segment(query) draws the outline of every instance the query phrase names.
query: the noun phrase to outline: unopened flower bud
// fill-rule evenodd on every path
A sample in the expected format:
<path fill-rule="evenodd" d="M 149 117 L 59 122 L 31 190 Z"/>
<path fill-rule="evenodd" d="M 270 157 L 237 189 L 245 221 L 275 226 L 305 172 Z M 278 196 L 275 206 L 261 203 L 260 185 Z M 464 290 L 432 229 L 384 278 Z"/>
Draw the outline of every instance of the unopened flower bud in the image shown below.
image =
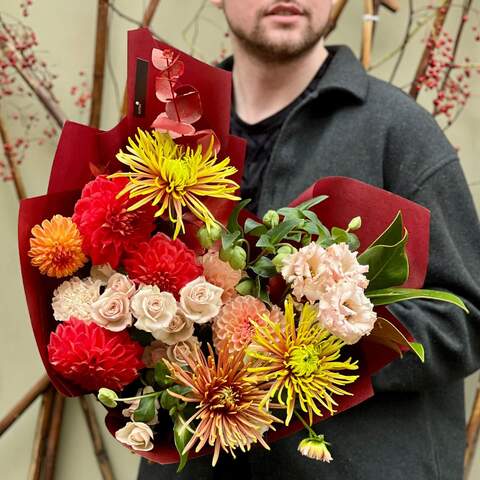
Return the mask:
<path fill-rule="evenodd" d="M 213 224 L 208 229 L 204 226 L 197 231 L 197 237 L 202 247 L 207 249 L 213 246 L 214 242 L 221 238 L 222 230 L 219 224 Z"/>
<path fill-rule="evenodd" d="M 278 253 L 272 260 L 273 265 L 276 267 L 277 272 L 281 272 L 281 271 L 283 267 L 283 263 L 284 259 L 290 255 L 290 253 Z"/>
<path fill-rule="evenodd" d="M 357 216 L 352 219 L 348 225 L 348 230 L 350 231 L 354 231 L 359 229 L 360 227 L 361 229 L 362 221 L 360 216 Z"/>
<path fill-rule="evenodd" d="M 268 227 L 273 228 L 279 224 L 279 219 L 280 221 L 279 215 L 276 211 L 272 210 L 268 210 L 263 217 L 262 222 Z"/>
<path fill-rule="evenodd" d="M 283 245 L 277 250 L 277 254 L 292 254 L 297 252 L 298 251 L 294 246 L 290 245 Z"/>
<path fill-rule="evenodd" d="M 230 264 L 231 267 L 236 270 L 243 270 L 246 266 L 246 259 L 247 255 L 245 250 L 241 247 L 239 246 L 235 246 L 232 250 L 230 257 L 228 260 Z"/>
<path fill-rule="evenodd" d="M 117 402 L 118 396 L 116 392 L 110 389 L 106 388 L 100 388 L 97 395 L 98 400 L 104 405 L 111 408 L 115 408 L 117 406 Z"/>
<path fill-rule="evenodd" d="M 233 251 L 233 248 L 224 249 L 223 247 L 222 247 L 219 252 L 219 259 L 225 262 L 229 262 L 230 259 Z"/>

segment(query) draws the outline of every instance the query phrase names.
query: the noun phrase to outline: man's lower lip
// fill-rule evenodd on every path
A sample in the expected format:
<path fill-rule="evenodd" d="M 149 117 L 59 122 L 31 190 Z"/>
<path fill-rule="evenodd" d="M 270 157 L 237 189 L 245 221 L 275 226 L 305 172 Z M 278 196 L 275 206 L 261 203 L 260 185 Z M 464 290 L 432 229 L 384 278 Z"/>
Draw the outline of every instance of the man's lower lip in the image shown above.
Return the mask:
<path fill-rule="evenodd" d="M 266 18 L 271 18 L 271 19 L 283 21 L 296 20 L 303 17 L 303 15 L 299 14 L 292 14 L 288 15 L 282 14 L 271 14 L 266 16 Z"/>

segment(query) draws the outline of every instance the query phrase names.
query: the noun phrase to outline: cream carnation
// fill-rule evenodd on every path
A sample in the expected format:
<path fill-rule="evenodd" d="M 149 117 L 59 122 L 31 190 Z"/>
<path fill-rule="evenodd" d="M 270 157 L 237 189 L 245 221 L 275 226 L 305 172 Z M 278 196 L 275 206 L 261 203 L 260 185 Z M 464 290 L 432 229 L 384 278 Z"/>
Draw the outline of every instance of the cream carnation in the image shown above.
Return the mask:
<path fill-rule="evenodd" d="M 205 279 L 212 284 L 223 289 L 222 299 L 223 304 L 237 295 L 235 288 L 241 278 L 242 274 L 240 270 L 233 269 L 228 262 L 225 262 L 220 259 L 217 251 L 209 251 L 199 259 L 203 267 Z"/>
<path fill-rule="evenodd" d="M 83 280 L 77 277 L 76 277 L 62 283 L 53 293 L 52 305 L 54 314 L 54 318 L 58 321 L 66 321 L 72 316 L 84 321 L 90 322 L 92 319 L 91 305 L 99 298 L 101 282 L 98 280 L 93 280 L 89 277 Z"/>
<path fill-rule="evenodd" d="M 127 276 L 117 272 L 115 272 L 108 280 L 106 287 L 107 291 L 123 293 L 129 297 L 127 298 L 131 298 L 135 292 L 135 284 Z"/>
<path fill-rule="evenodd" d="M 128 422 L 124 427 L 116 431 L 115 436 L 117 440 L 131 447 L 135 450 L 142 451 L 147 451 L 152 450 L 154 446 L 152 441 L 153 439 L 153 433 L 151 428 L 146 424 L 142 422 Z"/>
<path fill-rule="evenodd" d="M 365 290 L 369 282 L 365 275 L 369 269 L 368 265 L 361 265 L 358 261 L 357 256 L 358 252 L 351 252 L 347 244 L 342 243 L 329 246 L 326 250 L 326 254 L 328 258 L 328 267 L 335 281 L 338 281 L 346 279 L 354 283 Z"/>
<path fill-rule="evenodd" d="M 365 295 L 363 289 L 351 282 L 344 281 L 338 283 L 324 294 L 318 304 L 318 319 L 324 328 L 336 336 L 342 339 L 348 344 L 353 344 L 359 341 L 361 337 L 370 333 L 375 323 L 377 316 L 373 309 L 373 305 Z"/>
<path fill-rule="evenodd" d="M 168 345 L 172 345 L 186 340 L 192 336 L 194 331 L 194 325 L 193 321 L 187 318 L 181 309 L 178 309 L 167 326 L 151 332 L 152 334 L 157 340 L 160 340 Z"/>
<path fill-rule="evenodd" d="M 113 291 L 107 289 L 91 306 L 91 315 L 93 321 L 104 328 L 113 331 L 121 331 L 132 324 L 132 316 L 130 310 L 130 302 L 127 294 Z"/>
<path fill-rule="evenodd" d="M 186 317 L 194 322 L 201 324 L 207 322 L 215 317 L 218 313 L 222 304 L 222 299 L 223 289 L 212 284 L 206 281 L 205 277 L 201 276 L 190 282 L 180 290 L 180 305 Z"/>
<path fill-rule="evenodd" d="M 168 292 L 161 292 L 158 286 L 143 285 L 131 299 L 131 309 L 137 320 L 134 326 L 137 328 L 151 333 L 161 328 L 167 328 L 175 315 L 177 310 L 177 304 L 174 296 Z"/>

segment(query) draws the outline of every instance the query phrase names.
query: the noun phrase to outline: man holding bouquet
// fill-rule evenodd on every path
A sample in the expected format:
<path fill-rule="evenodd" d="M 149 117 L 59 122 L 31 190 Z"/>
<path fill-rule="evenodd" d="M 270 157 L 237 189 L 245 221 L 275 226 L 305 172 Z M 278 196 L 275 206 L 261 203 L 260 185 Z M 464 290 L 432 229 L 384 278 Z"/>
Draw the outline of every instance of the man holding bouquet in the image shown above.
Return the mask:
<path fill-rule="evenodd" d="M 324 478 L 331 480 L 414 479 L 462 479 L 465 440 L 463 379 L 480 367 L 480 228 L 471 197 L 456 153 L 431 116 L 400 90 L 368 75 L 350 50 L 344 46 L 325 47 L 323 39 L 331 12 L 332 0 L 210 0 L 223 10 L 232 34 L 233 57 L 226 60 L 222 66 L 233 72 L 234 100 L 231 128 L 233 134 L 246 138 L 248 145 L 241 197 L 253 199 L 249 207 L 260 216 L 268 210 L 286 205 L 319 178 L 339 175 L 354 178 L 395 193 L 427 207 L 431 212 L 430 261 L 425 287 L 451 291 L 463 298 L 470 312 L 469 316 L 452 305 L 421 300 L 393 305 L 392 311 L 425 347 L 426 361 L 423 365 L 410 353 L 387 367 L 374 378 L 375 397 L 356 407 L 317 424 L 314 430 L 338 441 L 332 448 L 333 462 L 325 465 L 294 453 L 303 432 L 272 444 L 271 452 L 255 449 L 235 460 L 224 455 L 215 469 L 211 469 L 209 456 L 190 460 L 183 472 L 177 476 L 175 465 L 163 466 L 142 461 L 139 478 L 143 480 L 177 478 L 191 479 L 238 478 L 245 480 Z"/>

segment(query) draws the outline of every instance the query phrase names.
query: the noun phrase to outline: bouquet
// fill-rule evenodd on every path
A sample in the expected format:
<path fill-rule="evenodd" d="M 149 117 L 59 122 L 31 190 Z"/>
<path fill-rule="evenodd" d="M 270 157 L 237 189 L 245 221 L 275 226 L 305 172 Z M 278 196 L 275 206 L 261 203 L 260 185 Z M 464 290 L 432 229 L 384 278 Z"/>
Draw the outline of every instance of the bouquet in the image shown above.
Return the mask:
<path fill-rule="evenodd" d="M 114 129 L 106 133 L 67 121 L 58 146 L 47 195 L 22 201 L 19 220 L 19 246 L 24 284 L 33 330 L 45 368 L 57 389 L 69 397 L 93 392 L 107 408 L 106 426 L 119 441 L 137 453 L 159 463 L 178 462 L 181 470 L 190 456 L 211 453 L 214 466 L 220 454 L 249 450 L 254 444 L 269 449 L 269 443 L 305 427 L 308 435 L 299 445 L 300 454 L 328 462 L 332 460 L 326 440 L 311 428 L 315 423 L 364 401 L 373 394 L 370 376 L 408 349 L 424 361 L 423 348 L 384 306 L 418 297 L 450 302 L 465 310 L 463 302 L 452 294 L 421 289 L 428 262 L 428 211 L 410 201 L 355 180 L 339 177 L 319 180 L 288 207 L 268 211 L 260 220 L 244 209 L 249 202 L 238 197 L 244 150 L 243 141 L 228 134 L 231 82 L 229 74 L 204 64 L 152 38 L 145 28 L 129 33 L 128 114 Z"/>

